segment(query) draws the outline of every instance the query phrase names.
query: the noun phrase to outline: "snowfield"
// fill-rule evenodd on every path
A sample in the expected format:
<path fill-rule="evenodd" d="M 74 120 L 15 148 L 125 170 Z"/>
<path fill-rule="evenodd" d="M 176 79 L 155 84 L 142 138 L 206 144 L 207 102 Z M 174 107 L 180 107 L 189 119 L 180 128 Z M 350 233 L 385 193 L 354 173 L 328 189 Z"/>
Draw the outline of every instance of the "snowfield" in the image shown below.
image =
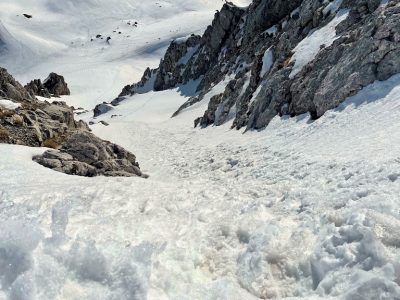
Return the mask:
<path fill-rule="evenodd" d="M 4 0 L 0 2 L 0 34 L 8 46 L 8 51 L 0 43 L 0 65 L 5 68 L 23 84 L 35 78 L 45 79 L 51 71 L 62 74 L 69 85 L 74 96 L 71 105 L 92 109 L 98 102 L 108 101 L 117 95 L 125 85 L 139 80 L 147 66 L 156 67 L 172 39 L 183 37 L 193 33 L 202 34 L 207 26 L 211 23 L 215 10 L 220 9 L 223 3 L 221 0 L 171 0 L 149 1 L 127 0 L 66 0 L 60 1 L 42 0 Z M 244 6 L 251 0 L 235 0 L 236 4 Z M 31 19 L 24 18 L 23 13 L 32 15 Z M 105 42 L 108 37 L 112 38 L 109 43 Z"/>
<path fill-rule="evenodd" d="M 47 149 L 0 144 L 0 300 L 105 299 L 127 300 L 160 299 L 188 300 L 305 299 L 400 299 L 400 74 L 384 82 L 376 82 L 349 99 L 338 108 L 311 122 L 307 115 L 294 118 L 275 118 L 265 131 L 244 133 L 230 130 L 228 126 L 193 129 L 193 118 L 202 115 L 211 96 L 222 91 L 223 84 L 216 85 L 203 101 L 187 109 L 175 118 L 169 118 L 192 92 L 196 82 L 178 89 L 132 96 L 113 110 L 94 121 L 107 121 L 111 126 L 99 124 L 91 126 L 95 134 L 125 147 L 136 155 L 142 170 L 151 178 L 82 178 L 54 172 L 31 161 L 31 157 Z M 48 8 L 49 1 L 39 0 L 33 5 L 27 0 L 0 2 L 0 18 L 8 31 L 23 48 L 29 36 L 38 54 L 31 66 L 3 61 L 21 81 L 57 71 L 65 75 L 73 95 L 62 99 L 73 105 L 92 109 L 94 104 L 114 97 L 123 86 L 139 78 L 147 64 L 154 66 L 172 37 L 185 36 L 196 27 L 203 31 L 219 1 L 164 1 L 136 4 L 133 18 L 128 11 L 137 1 L 63 1 Z M 87 39 L 94 34 L 115 29 L 123 18 L 149 24 L 135 37 L 104 50 L 99 40 L 94 48 Z M 58 27 L 43 31 L 43 24 L 68 11 L 74 15 L 87 6 L 91 8 L 104 5 L 116 19 L 101 21 L 92 21 L 106 12 L 99 9 L 85 19 L 82 14 L 77 26 L 57 37 Z M 30 4 L 34 20 L 54 9 L 54 14 L 42 19 L 35 28 L 20 24 L 11 17 L 21 13 L 21 6 Z M 89 45 L 73 47 L 62 42 L 87 31 L 80 22 L 90 24 L 90 34 L 81 37 Z M 72 16 L 64 19 L 65 25 L 68 29 L 76 20 Z M 156 2 L 167 10 L 158 12 L 153 8 Z M 80 117 L 91 120 L 91 113 Z M 177 8 L 186 12 L 176 15 Z M 52 47 L 56 54 L 49 55 Z"/>
<path fill-rule="evenodd" d="M 134 96 L 112 113 L 123 115 L 119 117 L 103 116 L 110 126 L 93 125 L 96 134 L 119 143 L 136 153 L 144 171 L 151 175 L 150 179 L 130 178 L 82 178 L 56 173 L 30 161 L 31 156 L 44 150 L 5 145 L 0 146 L 1 198 L 0 255 L 2 299 L 66 299 L 199 299 L 244 299 L 296 297 L 310 299 L 399 299 L 400 206 L 398 196 L 400 192 L 400 148 L 399 123 L 400 77 L 396 76 L 385 82 L 371 85 L 339 108 L 314 122 L 309 122 L 307 116 L 290 119 L 276 118 L 266 131 L 241 134 L 223 127 L 200 130 L 190 128 L 193 117 L 202 111 L 202 103 L 174 119 L 169 118 L 179 97 L 175 90 Z"/>

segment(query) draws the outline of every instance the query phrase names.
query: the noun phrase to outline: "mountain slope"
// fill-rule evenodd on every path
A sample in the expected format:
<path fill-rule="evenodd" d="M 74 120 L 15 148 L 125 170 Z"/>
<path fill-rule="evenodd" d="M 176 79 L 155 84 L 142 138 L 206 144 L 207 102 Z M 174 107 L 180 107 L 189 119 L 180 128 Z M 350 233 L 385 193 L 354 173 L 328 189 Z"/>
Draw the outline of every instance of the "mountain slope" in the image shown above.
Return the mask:
<path fill-rule="evenodd" d="M 41 299 L 245 299 L 294 297 L 298 299 L 375 299 L 384 294 L 387 300 L 399 298 L 398 278 L 399 178 L 400 174 L 399 151 L 399 116 L 400 84 L 398 75 L 383 84 L 378 82 L 347 102 L 336 111 L 328 113 L 313 123 L 308 122 L 306 116 L 289 119 L 274 118 L 267 131 L 239 135 L 226 126 L 196 130 L 186 125 L 204 108 L 204 104 L 173 119 L 169 118 L 178 101 L 175 90 L 139 95 L 115 108 L 119 118 L 106 117 L 111 126 L 95 125 L 91 129 L 103 138 L 118 142 L 136 154 L 142 163 L 142 169 L 151 176 L 148 180 L 138 179 L 79 178 L 57 173 L 31 162 L 31 156 L 44 150 L 1 145 L 1 248 L 6 250 L 1 257 L 2 264 L 26 261 L 22 269 L 2 269 L 3 298 L 24 288 L 25 299 L 33 299 L 35 295 Z"/>
<path fill-rule="evenodd" d="M 278 19 L 269 20 L 257 7 L 269 4 L 279 8 L 279 1 L 256 0 L 250 8 L 225 5 L 214 20 L 215 29 L 241 21 L 241 14 L 252 12 L 241 40 L 248 54 L 236 61 L 240 51 L 229 53 L 214 65 L 190 63 L 191 56 L 203 46 L 187 43 L 187 38 L 193 31 L 200 35 L 215 12 L 207 9 L 207 22 L 186 11 L 200 5 L 200 10 L 222 4 L 211 1 L 205 7 L 198 1 L 157 2 L 164 6 L 169 3 L 165 21 L 158 20 L 135 36 L 136 45 L 130 44 L 101 51 L 105 41 L 97 41 L 93 51 L 88 34 L 85 39 L 90 46 L 68 47 L 68 51 L 53 57 L 34 60 L 32 69 L 9 60 L 5 62 L 22 77 L 41 77 L 40 72 L 61 71 L 71 86 L 71 96 L 61 98 L 69 103 L 89 109 L 104 100 L 109 102 L 127 84 L 139 79 L 146 67 L 156 66 L 171 39 L 175 39 L 165 57 L 162 69 L 175 75 L 160 78 L 161 91 L 153 91 L 156 72 L 147 71 L 141 85 L 128 86 L 112 110 L 94 119 L 91 111 L 79 117 L 96 123 L 90 126 L 96 135 L 121 145 L 136 155 L 143 172 L 150 175 L 150 179 L 130 178 L 84 178 L 58 173 L 32 162 L 32 156 L 41 154 L 48 149 L 0 144 L 0 299 L 188 299 L 192 300 L 315 299 L 400 299 L 400 184 L 400 78 L 397 74 L 376 82 L 377 73 L 363 81 L 347 96 L 337 91 L 342 102 L 315 119 L 310 117 L 307 109 L 291 117 L 286 113 L 281 116 L 272 110 L 268 118 L 255 120 L 268 120 L 268 127 L 262 131 L 248 131 L 244 134 L 230 129 L 239 112 L 230 106 L 244 96 L 232 81 L 231 73 L 242 77 L 236 79 L 253 97 L 246 108 L 242 126 L 249 125 L 248 107 L 265 109 L 268 92 L 279 91 L 267 88 L 270 75 L 283 72 L 287 81 L 306 93 L 308 88 L 300 89 L 301 78 L 310 83 L 317 70 L 310 58 L 329 70 L 321 60 L 336 47 L 354 49 L 357 41 L 348 40 L 343 46 L 337 45 L 343 37 L 339 30 L 352 14 L 338 8 L 354 10 L 353 1 L 305 1 L 312 9 L 293 10 L 288 3 L 287 26 L 296 32 L 298 22 L 312 18 L 305 12 L 314 12 L 312 5 L 319 2 L 317 11 L 330 13 L 312 31 L 291 35 L 296 41 L 278 51 L 271 49 L 270 42 L 285 43 L 284 31 L 274 27 Z M 91 34 L 108 32 L 126 17 L 125 4 L 135 1 L 119 1 L 122 9 L 102 1 L 70 1 L 59 3 L 59 12 L 68 24 L 77 21 L 65 8 L 70 7 L 75 14 L 86 5 L 99 4 L 95 15 L 107 16 L 110 9 L 118 20 L 97 27 Z M 360 17 L 350 32 L 363 32 L 365 22 L 383 11 L 398 13 L 399 1 L 382 1 L 366 1 L 359 5 Z M 208 29 L 207 45 L 223 49 L 217 37 L 228 36 L 225 42 L 238 43 L 223 31 Z M 373 34 L 379 40 L 393 46 L 395 35 L 380 35 L 398 29 L 394 26 Z M 217 125 L 193 129 L 193 120 L 203 115 Z M 143 19 L 154 20 L 153 3 L 143 3 Z M 190 64 L 198 77 L 181 78 L 182 65 Z M 43 41 L 56 41 L 55 34 L 37 27 Z M 296 47 L 297 60 L 286 61 L 286 55 Z M 29 0 L 8 2 L 10 8 L 19 3 L 34 7 Z M 279 69 L 276 54 L 285 56 L 284 68 Z M 397 18 L 379 19 L 377 29 L 390 20 L 397 24 Z M 82 34 L 78 26 L 71 26 L 69 36 Z M 234 16 L 234 22 L 219 21 L 222 15 Z M 183 103 L 189 103 L 176 117 L 170 118 Z M 8 32 L 14 33 L 9 20 L 4 23 Z M 168 25 L 184 28 L 178 35 Z M 195 22 L 202 23 L 198 30 L 192 30 Z M 41 10 L 48 1 L 38 1 Z M 337 56 L 331 56 L 328 62 L 336 62 Z M 195 42 L 203 38 L 191 37 Z M 121 78 L 114 75 L 121 70 Z"/>
<path fill-rule="evenodd" d="M 240 8 L 230 3 L 225 4 L 221 11 L 216 13 L 213 23 L 197 41 L 187 40 L 190 44 L 183 48 L 180 40 L 172 43 L 158 69 L 147 71 L 141 82 L 125 88 L 118 99 L 111 104 L 117 105 L 125 97 L 142 91 L 142 85 L 150 85 L 156 91 L 163 90 L 187 83 L 191 80 L 200 80 L 196 95 L 181 107 L 174 115 L 196 102 L 201 101 L 213 86 L 224 80 L 230 81 L 225 91 L 211 98 L 208 107 L 203 116 L 196 119 L 195 125 L 199 124 L 203 127 L 213 124 L 217 126 L 229 121 L 233 128 L 261 129 L 266 127 L 276 115 L 298 115 L 309 112 L 313 119 L 319 118 L 328 110 L 336 107 L 347 98 L 376 80 L 385 80 L 400 72 L 399 53 L 399 22 L 398 1 L 336 1 L 300 0 L 287 2 L 281 1 L 255 1 L 247 8 Z"/>
<path fill-rule="evenodd" d="M 0 65 L 7 68 L 23 85 L 34 78 L 44 78 L 52 71 L 63 75 L 71 86 L 72 92 L 75 96 L 72 105 L 93 108 L 97 103 L 111 99 L 127 84 L 140 78 L 139 74 L 148 66 L 155 66 L 173 38 L 185 36 L 193 32 L 202 32 L 211 20 L 214 10 L 220 8 L 221 3 L 209 0 L 183 1 L 173 1 L 169 0 L 145 2 L 134 0 L 116 1 L 101 0 L 79 1 L 59 1 L 39 0 L 35 2 L 24 0 L 0 1 L 0 40 L 7 42 L 8 52 L 0 57 Z M 31 19 L 24 18 L 23 13 L 33 15 Z M 111 37 L 110 44 L 106 42 L 107 37 Z M 138 22 L 136 28 L 134 22 Z M 100 38 L 95 37 L 100 34 Z"/>

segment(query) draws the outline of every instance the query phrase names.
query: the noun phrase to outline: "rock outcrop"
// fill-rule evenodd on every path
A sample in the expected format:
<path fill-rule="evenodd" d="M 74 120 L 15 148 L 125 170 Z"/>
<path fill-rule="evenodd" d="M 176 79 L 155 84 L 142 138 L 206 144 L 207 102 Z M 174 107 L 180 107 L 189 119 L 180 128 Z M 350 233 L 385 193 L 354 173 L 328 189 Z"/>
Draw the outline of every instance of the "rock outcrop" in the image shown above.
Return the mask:
<path fill-rule="evenodd" d="M 115 144 L 101 140 L 90 132 L 84 131 L 78 131 L 69 135 L 58 151 L 51 150 L 47 151 L 42 155 L 33 157 L 33 160 L 44 166 L 67 174 L 91 177 L 99 175 L 108 176 L 124 176 L 128 177 L 133 175 L 144 176 L 140 170 L 135 156 L 121 147 Z"/>
<path fill-rule="evenodd" d="M 0 97 L 12 99 L 16 101 L 21 101 L 26 100 L 24 101 L 30 102 L 34 100 L 34 97 L 29 94 L 22 85 L 18 82 L 8 73 L 6 69 L 2 68 L 0 68 Z"/>
<path fill-rule="evenodd" d="M 146 177 L 141 171 L 134 155 L 119 146 L 99 138 L 92 134 L 88 126 L 84 121 L 75 121 L 73 109 L 61 101 L 50 102 L 37 100 L 4 69 L 0 69 L 0 143 L 16 144 L 34 147 L 46 147 L 55 149 L 47 151 L 42 155 L 32 158 L 37 162 L 44 166 L 67 174 L 93 177 L 98 175 L 111 176 L 139 176 Z M 33 81 L 30 86 L 40 86 L 40 82 Z M 55 86 L 56 91 L 62 91 Z"/>
<path fill-rule="evenodd" d="M 25 85 L 25 89 L 33 96 L 39 96 L 47 98 L 51 98 L 51 94 L 43 84 L 41 80 L 39 79 L 35 79 L 28 83 L 29 84 Z"/>
<path fill-rule="evenodd" d="M 55 73 L 50 73 L 48 77 L 44 80 L 43 85 L 52 95 L 57 96 L 66 95 L 70 95 L 70 91 L 67 84 L 64 79 L 64 77 Z"/>
<path fill-rule="evenodd" d="M 102 103 L 97 105 L 96 106 L 94 110 L 94 116 L 95 118 L 99 116 L 108 112 L 114 108 L 110 105 L 106 103 Z"/>
<path fill-rule="evenodd" d="M 158 69 L 147 70 L 140 83 L 127 87 L 112 104 L 117 104 L 124 100 L 124 96 L 135 93 L 144 86 L 157 91 L 171 88 L 195 80 L 199 80 L 198 95 L 191 98 L 177 110 L 174 116 L 205 97 L 218 83 L 227 82 L 225 92 L 210 98 L 209 106 L 204 115 L 195 120 L 195 125 L 206 126 L 223 124 L 230 121 L 233 128 L 264 129 L 276 115 L 287 115 L 294 116 L 308 112 L 312 118 L 319 118 L 328 110 L 335 108 L 347 98 L 376 80 L 384 80 L 395 74 L 400 72 L 400 0 L 381 1 L 377 0 L 337 0 L 331 1 L 309 0 L 255 0 L 247 9 L 239 8 L 228 2 L 216 13 L 213 23 L 207 29 L 201 38 L 196 38 L 196 45 L 185 64 L 178 63 L 188 51 L 173 41 Z"/>
<path fill-rule="evenodd" d="M 39 79 L 34 79 L 24 87 L 32 97 L 39 96 L 47 98 L 51 98 L 51 96 L 58 97 L 64 95 L 70 95 L 70 91 L 67 84 L 64 79 L 64 77 L 55 73 L 50 73 L 48 77 L 43 82 Z"/>

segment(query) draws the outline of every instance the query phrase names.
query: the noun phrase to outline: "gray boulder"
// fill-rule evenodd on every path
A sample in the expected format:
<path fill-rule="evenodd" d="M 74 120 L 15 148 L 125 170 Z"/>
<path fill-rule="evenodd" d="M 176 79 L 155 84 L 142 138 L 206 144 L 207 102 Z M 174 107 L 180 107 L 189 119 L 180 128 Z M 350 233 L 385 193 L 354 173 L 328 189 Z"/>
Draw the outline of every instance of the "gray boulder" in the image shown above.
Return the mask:
<path fill-rule="evenodd" d="M 98 104 L 94 109 L 94 116 L 95 118 L 112 110 L 113 108 L 114 107 L 106 103 L 101 103 L 103 104 Z"/>
<path fill-rule="evenodd" d="M 42 155 L 33 157 L 33 160 L 44 166 L 67 174 L 91 177 L 100 175 L 107 176 L 141 176 L 146 177 L 140 170 L 135 155 L 129 152 L 117 145 L 100 139 L 91 133 L 83 131 L 77 131 L 69 136 L 58 151 L 52 150 L 47 151 Z"/>

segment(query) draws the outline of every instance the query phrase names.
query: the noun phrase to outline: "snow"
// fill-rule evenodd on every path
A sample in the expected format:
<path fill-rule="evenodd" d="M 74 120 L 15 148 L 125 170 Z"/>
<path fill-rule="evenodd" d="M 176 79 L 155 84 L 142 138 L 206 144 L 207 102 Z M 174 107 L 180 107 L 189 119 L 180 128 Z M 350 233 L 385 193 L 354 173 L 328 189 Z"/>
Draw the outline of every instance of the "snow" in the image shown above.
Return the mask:
<path fill-rule="evenodd" d="M 291 62 L 296 61 L 289 78 L 292 78 L 301 71 L 304 66 L 305 66 L 315 58 L 319 52 L 322 45 L 324 45 L 327 47 L 333 44 L 333 43 L 338 37 L 336 34 L 336 26 L 346 19 L 348 17 L 349 11 L 347 10 L 340 10 L 332 21 L 325 26 L 312 32 L 295 47 L 294 52 L 295 52 L 291 59 Z"/>
<path fill-rule="evenodd" d="M 148 1 L 128 0 L 100 0 L 80 1 L 76 0 L 60 1 L 34 0 L 0 1 L 0 34 L 7 44 L 7 49 L 0 57 L 0 65 L 7 68 L 23 85 L 35 78 L 45 79 L 51 71 L 64 76 L 74 97 L 63 97 L 63 100 L 74 106 L 81 106 L 86 109 L 91 109 L 97 104 L 117 96 L 125 85 L 139 81 L 146 67 L 157 67 L 160 59 L 172 40 L 192 34 L 202 34 L 212 20 L 216 9 L 220 9 L 222 3 L 212 0 L 197 0 L 193 1 L 179 0 Z M 23 18 L 22 13 L 32 14 L 32 19 Z M 135 21 L 139 22 L 137 28 L 127 23 Z M 107 36 L 111 36 L 110 45 L 106 41 Z M 104 39 L 96 38 L 96 34 L 101 34 Z M 241 4 L 247 1 L 237 1 Z"/>
<path fill-rule="evenodd" d="M 271 27 L 264 31 L 263 34 L 267 34 L 275 36 L 278 31 L 278 27 L 275 25 Z"/>
<path fill-rule="evenodd" d="M 189 47 L 186 54 L 177 62 L 177 65 L 186 65 L 190 60 L 198 49 L 200 47 L 198 46 L 194 47 Z"/>
<path fill-rule="evenodd" d="M 169 118 L 195 91 L 199 81 L 172 90 L 133 95 L 98 120 L 105 119 L 111 126 L 97 124 L 91 127 L 96 135 L 120 144 L 135 153 L 142 169 L 151 178 L 82 178 L 54 172 L 33 162 L 31 157 L 47 149 L 0 144 L 0 299 L 117 299 L 121 300 L 168 299 L 227 299 L 231 300 L 276 299 L 400 299 L 400 183 L 400 74 L 384 82 L 376 82 L 314 122 L 306 115 L 290 118 L 275 118 L 265 131 L 242 134 L 225 126 L 193 129 L 193 120 L 203 114 L 211 97 L 224 91 L 228 78 L 216 85 L 201 102 L 185 110 L 175 118 Z M 64 98 L 73 105 L 92 108 L 91 103 L 100 102 L 120 86 L 141 77 L 147 63 L 157 63 L 171 34 L 166 34 L 165 23 L 188 32 L 194 21 L 193 16 L 211 18 L 214 11 L 192 12 L 193 8 L 216 6 L 215 1 L 158 1 L 165 10 L 156 11 L 154 3 L 141 3 L 134 12 L 149 24 L 134 39 L 139 43 L 109 48 L 107 53 L 84 46 L 58 53 L 57 43 L 41 51 L 52 49 L 57 53 L 44 59 L 40 52 L 31 65 L 7 63 L 14 71 L 20 69 L 19 76 L 36 77 L 43 73 L 43 78 L 57 67 L 67 72 L 67 82 L 71 82 L 72 96 Z M 43 1 L 16 0 L 0 3 L 0 15 L 8 31 L 13 33 L 17 42 L 28 31 L 40 35 L 44 41 L 52 41 L 59 26 L 42 33 L 38 24 L 30 28 L 30 20 L 10 21 L 23 4 L 36 20 L 45 12 L 50 14 L 42 22 L 48 22 L 60 15 L 67 24 L 81 10 L 93 8 L 93 16 L 87 16 L 86 24 L 107 27 L 134 18 L 125 14 L 132 1 L 72 1 L 52 2 L 50 11 Z M 102 25 L 92 20 L 101 16 L 102 5 L 115 14 L 115 19 L 102 18 Z M 65 36 L 82 33 L 78 27 L 58 34 Z M 179 27 L 174 16 L 179 7 L 184 11 Z M 159 43 L 157 30 L 167 35 Z M 305 56 L 305 43 L 296 53 Z M 14 52 L 13 57 L 20 61 L 22 52 Z M 307 42 L 322 42 L 311 35 Z M 83 114 L 82 119 L 91 120 L 91 114 Z M 324 33 L 335 37 L 333 28 Z"/>
<path fill-rule="evenodd" d="M 18 103 L 13 102 L 9 100 L 1 99 L 0 97 L 0 108 L 2 108 L 10 110 L 14 110 L 18 108 L 19 106 L 20 108 L 20 104 Z"/>
<path fill-rule="evenodd" d="M 324 16 L 329 14 L 336 13 L 339 9 L 342 4 L 343 0 L 335 0 L 331 2 L 323 9 L 323 12 Z"/>
<path fill-rule="evenodd" d="M 272 67 L 274 62 L 273 51 L 271 48 L 268 48 L 265 52 L 263 56 L 262 63 L 263 61 L 262 69 L 260 75 L 261 78 L 263 78 L 265 74 L 269 73 Z"/>
<path fill-rule="evenodd" d="M 400 181 L 400 135 L 393 134 L 399 130 L 400 75 L 385 82 L 377 82 L 350 98 L 339 108 L 310 123 L 306 115 L 289 119 L 276 117 L 266 131 L 241 134 L 224 126 L 200 130 L 192 128 L 193 118 L 202 114 L 207 104 L 203 102 L 172 119 L 169 115 L 188 98 L 174 90 L 133 96 L 112 111 L 120 117 L 102 116 L 111 126 L 94 125 L 93 130 L 99 136 L 120 143 L 136 154 L 143 170 L 152 176 L 147 180 L 136 178 L 82 178 L 56 173 L 29 160 L 31 156 L 44 150 L 8 145 L 0 145 L 0 208 L 0 247 L 5 250 L 0 258 L 0 265 L 10 263 L 21 267 L 2 269 L 0 275 L 4 296 L 24 291 L 30 300 L 36 295 L 40 299 L 156 299 L 254 299 L 267 297 L 301 299 L 352 299 L 357 295 L 363 299 L 375 299 L 384 291 L 390 300 L 400 296 L 400 291 L 397 285 L 400 237 L 399 205 Z M 224 84 L 220 83 L 207 97 L 222 91 Z"/>

